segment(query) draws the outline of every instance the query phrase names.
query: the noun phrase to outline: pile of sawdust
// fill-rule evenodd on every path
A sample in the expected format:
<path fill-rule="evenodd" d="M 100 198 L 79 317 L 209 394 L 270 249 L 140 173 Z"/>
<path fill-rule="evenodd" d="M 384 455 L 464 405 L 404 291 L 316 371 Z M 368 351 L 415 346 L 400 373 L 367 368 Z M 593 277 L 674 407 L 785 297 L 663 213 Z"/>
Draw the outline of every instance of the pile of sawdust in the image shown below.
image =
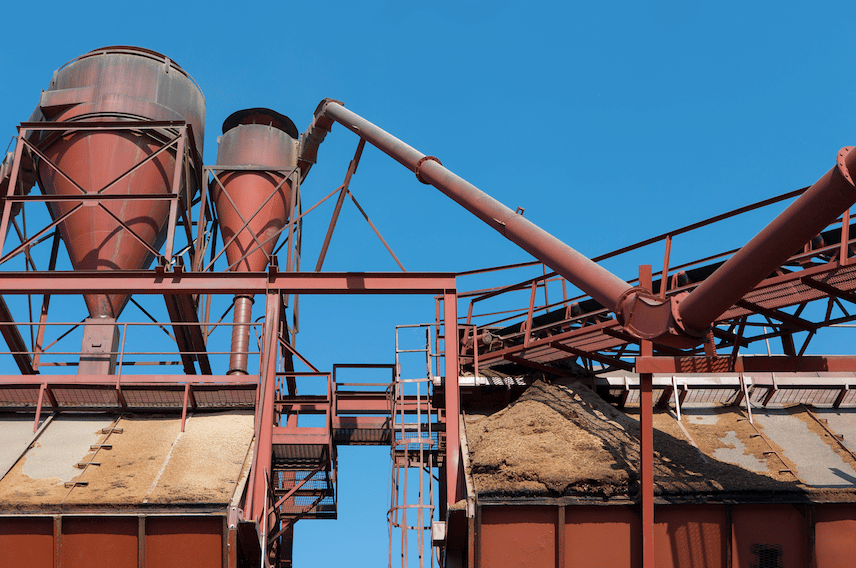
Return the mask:
<path fill-rule="evenodd" d="M 639 468 L 639 422 L 614 408 L 582 384 L 558 385 L 537 381 L 514 403 L 491 415 L 468 415 L 466 426 L 472 474 L 478 496 L 505 497 L 519 496 L 538 497 L 572 496 L 590 498 L 634 497 L 638 490 Z M 688 442 L 654 429 L 654 492 L 662 497 L 754 492 L 791 492 L 804 490 L 797 483 L 780 481 L 704 455 Z"/>
<path fill-rule="evenodd" d="M 627 470 L 619 466 L 601 438 L 579 425 L 582 418 L 578 415 L 576 401 L 555 388 L 539 381 L 532 385 L 515 403 L 488 417 L 469 416 L 466 425 L 472 471 L 478 492 L 492 494 L 546 494 L 559 495 L 581 492 L 604 495 L 626 491 L 631 478 Z M 618 451 L 634 451 L 629 447 Z"/>

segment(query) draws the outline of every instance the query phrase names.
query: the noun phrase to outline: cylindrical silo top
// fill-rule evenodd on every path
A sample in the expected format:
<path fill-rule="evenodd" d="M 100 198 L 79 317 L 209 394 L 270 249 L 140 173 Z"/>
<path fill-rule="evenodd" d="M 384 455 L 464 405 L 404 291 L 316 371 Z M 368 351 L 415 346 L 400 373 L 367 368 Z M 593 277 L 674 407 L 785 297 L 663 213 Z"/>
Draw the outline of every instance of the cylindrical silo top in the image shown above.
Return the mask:
<path fill-rule="evenodd" d="M 201 157 L 204 143 L 205 101 L 200 88 L 190 76 L 175 62 L 164 55 L 151 50 L 130 46 L 110 46 L 94 50 L 71 61 L 56 71 L 48 90 L 43 93 L 40 107 L 46 119 L 53 121 L 100 119 L 105 117 L 120 120 L 184 121 L 192 126 L 196 147 Z"/>
<path fill-rule="evenodd" d="M 251 108 L 237 111 L 232 114 L 224 121 L 222 129 L 223 134 L 240 125 L 255 124 L 271 126 L 280 130 L 288 134 L 292 139 L 299 139 L 299 131 L 291 119 L 282 114 L 267 108 Z"/>
<path fill-rule="evenodd" d="M 230 115 L 223 123 L 223 134 L 219 140 L 217 164 L 221 166 L 230 165 L 256 166 L 277 169 L 294 169 L 297 164 L 297 141 L 299 137 L 298 129 L 287 116 L 266 108 L 252 108 L 238 111 Z"/>

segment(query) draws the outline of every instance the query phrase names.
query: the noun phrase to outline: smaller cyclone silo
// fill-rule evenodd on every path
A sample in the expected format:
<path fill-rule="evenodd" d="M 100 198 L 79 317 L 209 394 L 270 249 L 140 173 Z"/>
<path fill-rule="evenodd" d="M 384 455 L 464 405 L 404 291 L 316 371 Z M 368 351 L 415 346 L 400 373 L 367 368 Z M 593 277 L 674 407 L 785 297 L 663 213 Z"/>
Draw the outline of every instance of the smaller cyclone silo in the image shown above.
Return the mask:
<path fill-rule="evenodd" d="M 280 234 L 286 226 L 291 213 L 292 179 L 289 175 L 297 166 L 299 133 L 295 125 L 288 117 L 267 108 L 253 108 L 235 112 L 224 121 L 223 134 L 219 140 L 217 163 L 218 174 L 209 186 L 223 239 L 227 261 L 232 271 L 265 271 Z M 253 296 L 239 295 L 235 297 L 230 365 L 229 374 L 246 374 L 249 337 L 249 325 L 252 315 Z"/>
<path fill-rule="evenodd" d="M 112 46 L 94 50 L 68 63 L 57 71 L 33 116 L 35 120 L 105 123 L 102 130 L 68 130 L 52 141 L 50 132 L 45 132 L 40 143 L 43 153 L 57 168 L 42 161 L 38 168 L 41 189 L 46 195 L 79 196 L 82 190 L 87 194 L 122 195 L 171 193 L 177 156 L 174 148 L 162 152 L 117 182 L 110 184 L 157 151 L 163 144 L 164 133 L 158 131 L 108 128 L 143 121 L 184 121 L 191 126 L 195 142 L 195 162 L 190 170 L 200 172 L 204 137 L 205 103 L 201 90 L 183 69 L 166 56 L 146 49 L 128 46 Z M 90 201 L 62 221 L 59 228 L 75 270 L 141 269 L 148 266 L 154 256 L 148 247 L 157 251 L 165 240 L 169 205 L 167 201 L 136 200 L 132 199 L 106 199 L 97 205 Z M 91 318 L 117 318 L 128 299 L 125 295 L 89 294 L 85 298 Z M 67 216 L 80 202 L 66 200 L 50 202 L 50 213 L 56 219 Z M 198 191 L 196 177 L 192 175 L 183 182 L 191 185 L 189 195 Z M 117 218 L 134 233 L 122 228 Z"/>

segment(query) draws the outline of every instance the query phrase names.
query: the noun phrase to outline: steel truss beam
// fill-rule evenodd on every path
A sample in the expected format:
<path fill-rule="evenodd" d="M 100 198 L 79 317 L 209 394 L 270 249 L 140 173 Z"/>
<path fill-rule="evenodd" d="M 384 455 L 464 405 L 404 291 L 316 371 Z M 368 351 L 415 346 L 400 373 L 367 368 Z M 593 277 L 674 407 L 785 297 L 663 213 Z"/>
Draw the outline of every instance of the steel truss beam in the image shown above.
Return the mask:
<path fill-rule="evenodd" d="M 396 272 L 356 273 L 319 273 L 279 272 L 274 269 L 267 272 L 235 272 L 217 273 L 185 272 L 179 268 L 175 270 L 71 272 L 58 271 L 44 272 L 6 272 L 0 282 L 0 294 L 79 294 L 97 292 L 112 294 L 146 294 L 167 295 L 212 293 L 221 294 L 260 294 L 269 290 L 301 294 L 439 294 L 456 289 L 456 275 L 452 273 Z"/>

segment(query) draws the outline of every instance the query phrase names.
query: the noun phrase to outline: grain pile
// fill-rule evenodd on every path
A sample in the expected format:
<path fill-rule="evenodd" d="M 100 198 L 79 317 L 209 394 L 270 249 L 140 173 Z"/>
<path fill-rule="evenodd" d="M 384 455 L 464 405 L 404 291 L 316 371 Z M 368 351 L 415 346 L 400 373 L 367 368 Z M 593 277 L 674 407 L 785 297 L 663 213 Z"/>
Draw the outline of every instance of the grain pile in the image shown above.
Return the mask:
<path fill-rule="evenodd" d="M 633 498 L 638 491 L 639 427 L 638 421 L 614 408 L 582 384 L 560 385 L 537 381 L 528 388 L 517 401 L 493 414 L 468 415 L 466 426 L 472 473 L 478 497 L 552 497 L 569 496 L 600 499 Z M 661 497 L 678 496 L 688 497 L 721 494 L 801 492 L 805 489 L 795 482 L 777 480 L 773 476 L 755 473 L 704 455 L 687 441 L 654 429 L 654 473 L 655 493 Z"/>

